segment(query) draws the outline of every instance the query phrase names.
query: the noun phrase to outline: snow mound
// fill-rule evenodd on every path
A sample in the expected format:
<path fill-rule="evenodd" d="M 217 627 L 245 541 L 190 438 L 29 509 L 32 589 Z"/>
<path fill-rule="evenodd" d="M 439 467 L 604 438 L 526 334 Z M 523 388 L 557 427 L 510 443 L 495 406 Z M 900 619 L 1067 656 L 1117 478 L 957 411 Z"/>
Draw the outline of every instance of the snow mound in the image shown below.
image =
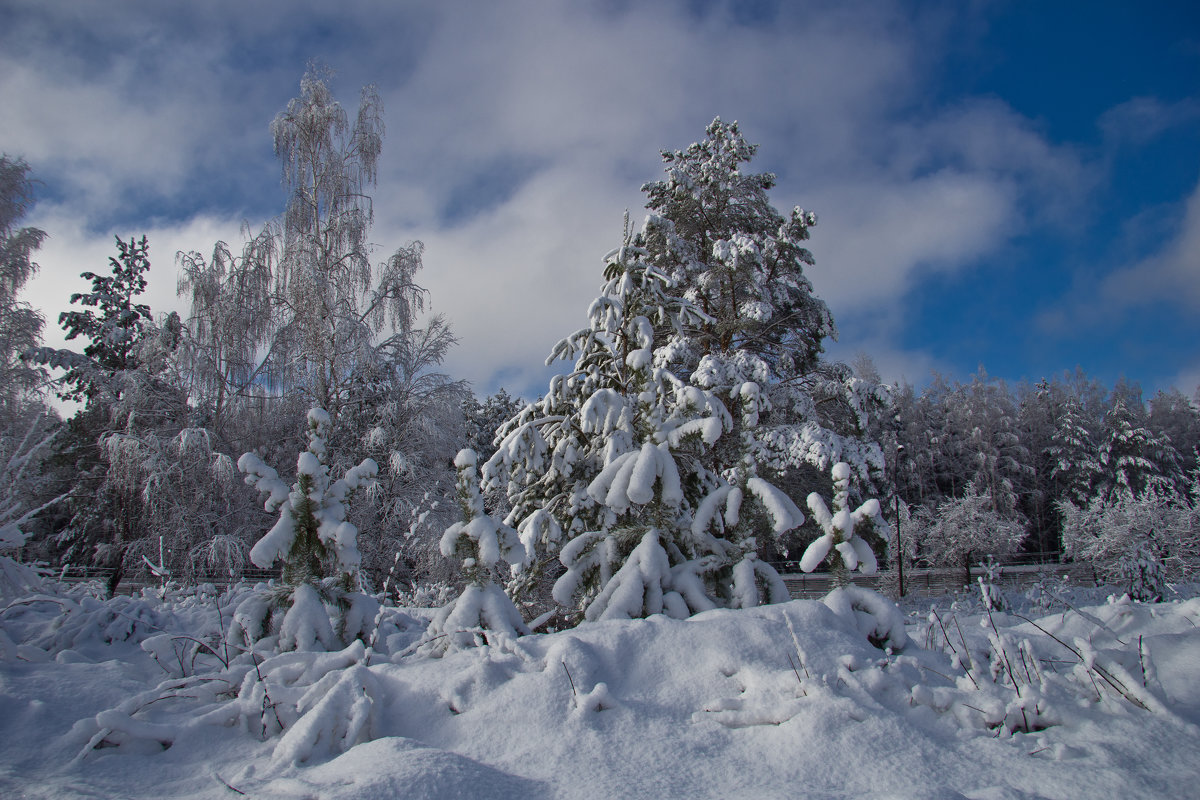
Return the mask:
<path fill-rule="evenodd" d="M 446 798 L 494 798 L 498 800 L 537 800 L 550 797 L 548 788 L 536 782 L 515 776 L 454 753 L 426 746 L 417 741 L 400 737 L 388 737 L 358 746 L 333 760 L 310 769 L 295 777 L 279 778 L 256 790 L 258 797 L 275 798 L 319 797 L 323 800 L 442 800 Z"/>
<path fill-rule="evenodd" d="M 742 610 L 713 609 L 682 620 L 658 614 L 641 620 L 602 620 L 557 633 L 522 636 L 429 658 L 414 647 L 425 622 L 386 608 L 387 628 L 370 642 L 355 642 L 341 652 L 274 651 L 268 642 L 252 652 L 220 645 L 214 599 L 162 601 L 155 619 L 197 636 L 118 638 L 35 662 L 15 651 L 0 663 L 0 796 L 224 799 L 234 792 L 261 798 L 488 797 L 783 797 L 878 798 L 1187 797 L 1200 779 L 1200 767 L 1191 756 L 1200 723 L 1200 600 L 1147 605 L 1119 599 L 1036 618 L 953 609 L 901 628 L 893 608 L 877 595 L 845 590 L 824 602 L 803 600 Z M 38 639 L 62 616 L 62 605 L 41 598 L 0 615 L 4 633 L 21 648 Z M 210 644 L 181 660 L 175 646 Z M 89 624 L 99 635 L 110 620 L 97 613 Z"/>

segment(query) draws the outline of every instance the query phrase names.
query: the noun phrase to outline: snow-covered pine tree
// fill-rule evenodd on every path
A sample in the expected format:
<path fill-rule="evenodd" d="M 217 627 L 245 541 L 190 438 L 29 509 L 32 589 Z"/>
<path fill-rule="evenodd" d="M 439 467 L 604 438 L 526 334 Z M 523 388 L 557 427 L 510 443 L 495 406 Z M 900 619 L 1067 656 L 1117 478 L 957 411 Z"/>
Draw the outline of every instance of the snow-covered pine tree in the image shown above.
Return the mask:
<path fill-rule="evenodd" d="M 314 649 L 318 644 L 329 649 L 365 634 L 374 617 L 373 599 L 352 591 L 361 559 L 357 546 L 358 529 L 347 520 L 348 504 L 356 492 L 372 484 L 379 468 L 369 457 L 347 471 L 342 478 L 332 482 L 327 463 L 327 442 L 332 421 L 326 411 L 314 407 L 307 415 L 309 447 L 298 456 L 296 481 L 290 489 L 274 470 L 253 453 L 246 453 L 238 460 L 238 469 L 246 474 L 245 482 L 267 496 L 265 510 L 280 512 L 276 524 L 250 549 L 251 562 L 264 570 L 283 560 L 284 593 L 250 597 L 238 606 L 229 635 L 237 644 L 247 644 L 278 631 L 280 649 Z M 326 604 L 337 607 L 340 630 L 335 634 L 326 611 Z M 285 604 L 289 606 L 280 621 L 275 618 Z"/>
<path fill-rule="evenodd" d="M 709 481 L 682 506 L 694 515 L 692 536 L 722 542 L 704 578 L 721 604 L 747 605 L 784 597 L 775 571 L 756 558 L 765 531 L 775 540 L 800 523 L 803 514 L 777 486 L 782 478 L 801 486 L 838 461 L 847 461 L 866 485 L 884 468 L 882 450 L 863 434 L 891 400 L 879 384 L 856 377 L 850 369 L 820 363 L 823 339 L 836 333 L 828 307 L 814 296 L 803 268 L 814 260 L 804 245 L 816 216 L 797 207 L 786 219 L 772 207 L 766 194 L 776 180 L 770 173 L 742 173 L 741 165 L 751 160 L 757 147 L 744 141 L 736 125 L 716 120 L 707 128 L 707 138 L 683 151 L 663 152 L 668 178 L 644 186 L 651 214 L 636 237 L 627 237 L 627 249 L 667 283 L 692 312 L 666 320 L 651 318 L 646 338 L 653 341 L 654 367 L 701 391 L 706 407 L 712 399 L 729 411 L 722 433 L 694 454 L 694 472 Z M 578 451 L 587 433 L 564 426 L 554 402 L 543 401 L 527 410 L 504 431 L 514 443 L 523 438 L 524 463 L 505 462 L 513 471 L 559 481 L 562 464 L 546 462 Z M 539 515 L 513 508 L 528 536 L 548 543 L 560 535 L 561 515 Z M 551 505 L 588 512 L 587 492 L 558 490 Z M 512 491 L 526 493 L 536 478 L 519 478 Z M 762 503 L 741 509 L 741 498 L 757 496 Z M 599 530 L 599 519 L 582 527 Z M 485 485 L 496 485 L 485 470 Z M 580 525 L 577 512 L 566 516 Z M 720 488 L 704 505 L 700 500 Z"/>
<path fill-rule="evenodd" d="M 449 650 L 483 645 L 491 635 L 511 638 L 531 632 L 502 586 L 493 581 L 493 571 L 499 560 L 520 568 L 526 561 L 525 549 L 516 531 L 507 525 L 499 522 L 486 512 L 477 474 L 477 455 L 472 449 L 462 449 L 456 457 L 457 490 L 462 519 L 447 528 L 441 540 L 440 549 L 444 557 L 458 560 L 466 585 L 459 597 L 434 615 L 426 634 L 426 653 L 439 656 Z"/>
<path fill-rule="evenodd" d="M 645 248 L 648 262 L 671 279 L 679 293 L 705 313 L 674 331 L 662 331 L 667 366 L 682 379 L 716 395 L 733 412 L 733 429 L 702 456 L 706 468 L 727 478 L 744 493 L 765 478 L 796 493 L 814 485 L 835 462 L 848 461 L 864 487 L 880 477 L 885 462 L 880 447 L 866 435 L 891 403 L 889 392 L 878 383 L 855 375 L 847 366 L 820 361 L 825 337 L 836 337 L 836 328 L 826 304 L 816 297 L 804 269 L 815 261 L 805 245 L 817 216 L 798 207 L 785 217 L 772 206 L 767 192 L 776 184 L 774 174 L 743 171 L 758 149 L 744 139 L 737 124 L 716 119 L 708 126 L 705 139 L 679 151 L 663 151 L 667 178 L 643 186 L 652 216 L 637 244 Z M 776 551 L 787 552 L 779 530 L 750 513 L 736 522 L 730 517 L 719 531 L 747 554 L 768 544 Z M 758 533 L 770 530 L 769 542 Z"/>
<path fill-rule="evenodd" d="M 685 325 L 697 325 L 706 318 L 692 303 L 674 294 L 668 277 L 646 262 L 647 251 L 638 244 L 658 221 L 652 217 L 637 238 L 626 223 L 625 244 L 606 258 L 604 289 L 588 310 L 590 325 L 558 343 L 549 359 L 575 358 L 574 371 L 552 378 L 548 393 L 500 429 L 498 451 L 483 468 L 485 486 L 507 488 L 512 510 L 507 521 L 517 528 L 536 565 L 547 566 L 547 555 L 556 553 L 565 571 L 554 584 L 553 596 L 562 606 L 574 606 L 584 618 L 637 617 L 663 612 L 681 616 L 714 607 L 719 601 L 748 606 L 757 602 L 761 583 L 772 600 L 786 597 L 775 571 L 720 534 L 722 524 L 737 525 L 744 496 L 758 497 L 780 532 L 800 524 L 804 517 L 784 493 L 751 473 L 745 478 L 749 492 L 704 465 L 704 454 L 735 427 L 732 416 L 714 392 L 682 382 L 668 367 L 674 352 L 663 344 L 681 336 Z M 722 586 L 721 571 L 730 572 L 733 585 Z M 754 390 L 746 393 L 757 404 Z"/>

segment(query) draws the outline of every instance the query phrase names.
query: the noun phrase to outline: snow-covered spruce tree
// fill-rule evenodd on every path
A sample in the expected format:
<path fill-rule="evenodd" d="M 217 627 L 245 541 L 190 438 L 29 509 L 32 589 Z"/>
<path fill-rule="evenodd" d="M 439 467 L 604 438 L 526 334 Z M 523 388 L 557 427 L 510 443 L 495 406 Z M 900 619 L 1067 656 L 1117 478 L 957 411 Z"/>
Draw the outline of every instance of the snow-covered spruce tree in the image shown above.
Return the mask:
<path fill-rule="evenodd" d="M 136 301 L 145 290 L 150 266 L 147 240 L 144 235 L 140 240 L 131 238 L 129 243 L 117 238 L 118 257 L 110 257 L 111 275 L 83 272 L 81 276 L 92 281 L 91 292 L 72 294 L 71 304 L 80 304 L 84 308 L 61 313 L 59 321 L 70 341 L 81 335 L 89 340 L 81 358 L 68 351 L 39 350 L 38 360 L 68 370 L 63 382 L 68 388 L 62 392 L 63 398 L 79 400 L 93 398 L 102 390 L 98 383 L 106 378 L 137 367 L 140 337 L 154 323 L 149 306 Z M 119 389 L 109 389 L 119 396 Z"/>
<path fill-rule="evenodd" d="M 1099 469 L 1093 486 L 1094 494 L 1106 501 L 1114 501 L 1118 496 L 1135 497 L 1150 489 L 1162 490 L 1175 488 L 1170 477 L 1180 460 L 1170 442 L 1147 428 L 1144 407 L 1118 395 L 1118 386 L 1114 391 L 1114 402 L 1104 421 L 1104 428 L 1098 451 Z"/>
<path fill-rule="evenodd" d="M 552 378 L 548 393 L 500 429 L 498 450 L 484 467 L 485 485 L 506 488 L 513 508 L 507 519 L 534 555 L 532 577 L 556 554 L 565 571 L 554 584 L 553 598 L 563 606 L 574 606 L 585 619 L 644 616 L 662 612 L 683 616 L 721 604 L 743 605 L 786 598 L 786 590 L 772 568 L 756 559 L 753 550 L 720 535 L 724 525 L 736 526 L 744 514 L 761 513 L 773 517 L 775 531 L 788 530 L 804 520 L 794 503 L 768 482 L 748 473 L 745 488 L 705 466 L 704 455 L 735 425 L 731 415 L 715 393 L 683 382 L 665 366 L 673 355 L 661 342 L 705 317 L 693 304 L 673 293 L 667 277 L 646 262 L 646 250 L 637 245 L 627 222 L 624 246 L 607 256 L 603 291 L 588 310 L 590 325 L 558 343 L 549 359 L 575 358 L 574 371 Z"/>
<path fill-rule="evenodd" d="M 315 408 L 308 413 L 308 448 L 298 456 L 296 483 L 289 489 L 276 472 L 253 453 L 245 453 L 238 461 L 238 469 L 247 475 L 245 481 L 267 496 L 265 510 L 279 512 L 278 522 L 249 551 L 252 563 L 266 569 L 283 560 L 283 591 L 253 595 L 238 606 L 228 637 L 240 646 L 277 633 L 279 650 L 335 649 L 367 633 L 378 605 L 366 595 L 353 592 L 361 559 L 357 546 L 357 528 L 347 520 L 347 505 L 357 491 L 372 484 L 379 468 L 371 458 L 346 471 L 342 478 L 332 482 L 327 461 L 327 445 L 332 421 L 326 411 Z M 337 633 L 331 623 L 326 605 L 337 608 Z"/>
<path fill-rule="evenodd" d="M 708 126 L 705 139 L 680 151 L 663 151 L 667 177 L 643 187 L 652 216 L 638 244 L 646 248 L 648 262 L 672 280 L 677 292 L 704 312 L 675 331 L 662 331 L 668 366 L 679 378 L 716 394 L 729 409 L 742 408 L 748 390 L 759 407 L 751 414 L 734 415 L 735 434 L 718 443 L 707 456 L 709 467 L 722 473 L 750 460 L 799 488 L 811 485 L 837 461 L 848 461 L 865 488 L 881 475 L 884 463 L 880 447 L 865 438 L 871 421 L 891 404 L 885 388 L 855 375 L 849 368 L 820 361 L 824 339 L 838 334 L 827 305 L 816 297 L 804 269 L 815 261 L 805 245 L 817 216 L 798 207 L 785 217 L 772 206 L 767 193 L 775 184 L 774 174 L 742 171 L 758 149 L 743 138 L 737 124 L 717 119 Z"/>
<path fill-rule="evenodd" d="M 496 636 L 511 638 L 529 633 L 529 629 L 504 589 L 493 580 L 493 570 L 501 560 L 519 568 L 527 560 L 524 547 L 515 529 L 498 521 L 486 512 L 478 478 L 476 452 L 463 448 L 456 457 L 457 489 L 462 520 L 448 527 L 441 540 L 440 549 L 444 557 L 457 560 L 466 585 L 459 597 L 434 615 L 426 635 L 426 653 L 440 655 L 451 650 L 481 645 Z"/>

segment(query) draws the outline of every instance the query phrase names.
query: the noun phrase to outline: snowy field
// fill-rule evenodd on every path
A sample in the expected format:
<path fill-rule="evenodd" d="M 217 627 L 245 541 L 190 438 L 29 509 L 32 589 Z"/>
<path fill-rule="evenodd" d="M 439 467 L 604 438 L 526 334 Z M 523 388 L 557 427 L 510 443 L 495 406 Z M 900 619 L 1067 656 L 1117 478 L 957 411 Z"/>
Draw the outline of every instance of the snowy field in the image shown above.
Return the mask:
<path fill-rule="evenodd" d="M 574 798 L 1027 798 L 1179 798 L 1195 796 L 1200 771 L 1200 598 L 1145 605 L 1079 591 L 1010 599 L 1012 612 L 988 614 L 970 598 L 911 607 L 906 620 L 807 599 L 749 610 L 710 611 L 684 621 L 658 616 L 645 620 L 590 623 L 569 631 L 510 639 L 433 658 L 415 649 L 431 611 L 385 609 L 371 649 L 357 643 L 339 654 L 283 653 L 240 654 L 221 645 L 218 634 L 244 587 L 222 597 L 195 591 L 104 600 L 46 581 L 4 559 L 0 587 L 0 797 L 9 798 Z M 894 647 L 878 649 L 863 632 Z"/>

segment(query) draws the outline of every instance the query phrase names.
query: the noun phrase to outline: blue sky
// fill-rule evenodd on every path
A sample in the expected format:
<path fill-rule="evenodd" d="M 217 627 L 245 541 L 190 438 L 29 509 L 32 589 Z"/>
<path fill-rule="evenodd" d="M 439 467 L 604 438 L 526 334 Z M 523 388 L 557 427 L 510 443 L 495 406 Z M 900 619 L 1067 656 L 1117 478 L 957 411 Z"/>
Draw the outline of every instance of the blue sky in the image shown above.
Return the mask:
<path fill-rule="evenodd" d="M 847 361 L 866 351 L 887 379 L 923 383 L 933 370 L 964 380 L 979 367 L 1014 383 L 1080 367 L 1109 385 L 1123 374 L 1149 391 L 1174 385 L 1191 395 L 1200 383 L 1200 10 L 1196 3 L 631 2 L 232 2 L 179 3 L 7 0 L 0 13 L 0 151 L 25 157 L 42 186 L 30 221 L 50 233 L 29 298 L 47 311 L 47 343 L 58 344 L 54 317 L 84 284 L 78 273 L 105 267 L 114 236 L 149 235 L 154 266 L 148 300 L 156 311 L 183 307 L 175 297 L 176 250 L 210 251 L 215 241 L 241 242 L 241 222 L 257 226 L 281 210 L 283 198 L 267 125 L 294 95 L 309 58 L 335 69 L 334 91 L 352 112 L 363 84 L 378 85 L 388 128 L 375 198 L 379 258 L 414 238 L 427 244 L 421 280 L 462 340 L 446 367 L 487 393 L 501 384 L 530 396 L 545 387 L 544 357 L 556 340 L 579 327 L 600 282 L 601 257 L 619 242 L 623 210 L 641 216 L 641 184 L 660 175 L 659 149 L 686 147 L 714 116 L 738 120 L 748 138 L 761 144 L 755 167 L 779 174 L 775 205 L 816 210 L 811 279 L 834 313 L 842 336 L 828 351 Z"/>

